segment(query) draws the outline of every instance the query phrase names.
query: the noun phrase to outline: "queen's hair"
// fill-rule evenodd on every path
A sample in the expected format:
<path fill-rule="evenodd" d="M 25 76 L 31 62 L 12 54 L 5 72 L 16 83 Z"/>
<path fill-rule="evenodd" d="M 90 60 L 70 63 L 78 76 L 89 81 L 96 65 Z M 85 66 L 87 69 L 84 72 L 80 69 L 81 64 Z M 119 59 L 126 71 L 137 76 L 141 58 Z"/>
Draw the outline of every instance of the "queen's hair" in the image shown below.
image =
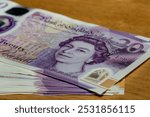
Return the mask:
<path fill-rule="evenodd" d="M 77 36 L 75 37 L 74 37 L 60 43 L 59 46 L 62 47 L 67 44 L 74 41 L 81 41 L 89 43 L 95 46 L 95 52 L 93 56 L 93 61 L 92 61 L 86 64 L 96 64 L 101 63 L 107 60 L 108 59 L 109 59 L 110 54 L 107 48 L 105 43 L 102 41 L 98 39 L 93 38 L 85 36 Z"/>

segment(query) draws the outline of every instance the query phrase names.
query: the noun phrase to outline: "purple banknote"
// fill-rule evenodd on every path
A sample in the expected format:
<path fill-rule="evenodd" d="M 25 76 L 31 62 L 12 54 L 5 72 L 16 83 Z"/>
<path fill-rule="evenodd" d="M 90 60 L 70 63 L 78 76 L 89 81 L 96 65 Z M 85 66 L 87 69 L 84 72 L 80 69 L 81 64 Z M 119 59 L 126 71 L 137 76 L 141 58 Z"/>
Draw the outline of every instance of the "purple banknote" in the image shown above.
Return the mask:
<path fill-rule="evenodd" d="M 0 91 L 0 95 L 9 94 L 22 94 L 26 93 L 31 94 L 49 95 L 63 95 L 74 94 L 94 95 L 94 93 L 90 92 L 79 87 L 59 80 L 48 77 L 44 75 L 38 74 L 32 71 L 28 70 L 18 67 L 7 64 L 0 62 L 0 87 L 1 85 Z M 121 82 L 110 88 L 104 95 L 120 95 L 124 94 L 124 81 L 121 81 Z"/>
<path fill-rule="evenodd" d="M 42 10 L 34 9 L 27 13 L 26 15 L 22 16 L 22 20 L 16 18 L 16 25 L 13 29 L 8 31 L 0 36 L 0 51 L 1 61 L 11 64 L 29 69 L 52 77 L 78 86 L 97 93 L 100 94 L 104 93 L 106 90 L 115 84 L 119 81 L 126 75 L 137 67 L 147 59 L 149 58 L 150 54 L 150 43 L 149 39 L 145 38 L 139 38 L 138 36 L 126 33 L 116 31 L 96 25 L 83 22 L 72 19 L 65 16 Z M 4 10 L 5 16 L 0 17 L 8 17 L 7 11 Z M 5 21 L 1 20 L 1 26 L 4 26 L 3 22 Z"/>

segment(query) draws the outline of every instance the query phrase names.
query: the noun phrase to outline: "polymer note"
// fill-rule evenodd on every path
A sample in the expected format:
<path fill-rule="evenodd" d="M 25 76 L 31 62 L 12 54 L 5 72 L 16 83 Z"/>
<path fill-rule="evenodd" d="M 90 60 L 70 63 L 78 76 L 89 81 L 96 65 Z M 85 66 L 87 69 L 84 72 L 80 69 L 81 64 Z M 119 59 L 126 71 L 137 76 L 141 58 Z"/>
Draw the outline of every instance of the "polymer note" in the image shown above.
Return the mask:
<path fill-rule="evenodd" d="M 39 9 L 31 9 L 30 11 L 20 18 L 6 13 L 8 12 L 5 9 L 0 17 L 1 24 L 0 49 L 0 60 L 4 62 L 31 70 L 35 72 L 50 76 L 52 78 L 67 82 L 83 88 L 101 95 L 102 94 L 132 71 L 150 57 L 150 42 L 148 38 L 140 37 L 137 35 L 116 31 L 93 24 L 87 23 L 81 21 L 75 20 L 65 16 L 58 14 Z"/>

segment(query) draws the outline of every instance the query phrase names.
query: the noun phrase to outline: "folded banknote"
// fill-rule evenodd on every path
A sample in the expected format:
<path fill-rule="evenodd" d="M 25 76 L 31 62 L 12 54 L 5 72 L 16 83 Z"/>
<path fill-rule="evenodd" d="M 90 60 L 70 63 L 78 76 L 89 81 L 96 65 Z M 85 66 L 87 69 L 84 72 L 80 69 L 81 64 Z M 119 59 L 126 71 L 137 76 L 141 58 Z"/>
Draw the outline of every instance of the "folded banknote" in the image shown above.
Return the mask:
<path fill-rule="evenodd" d="M 0 23 L 0 61 L 16 66 L 24 68 L 50 77 L 59 80 L 64 81 L 77 86 L 81 87 L 85 89 L 96 93 L 100 95 L 110 88 L 119 81 L 150 57 L 150 39 L 148 38 L 132 34 L 117 31 L 93 24 L 80 21 L 58 14 L 47 11 L 40 9 L 32 9 L 23 7 L 19 5 L 14 5 L 11 7 L 7 7 L 14 3 L 9 1 L 5 1 L 9 5 L 1 8 Z M 19 12 L 21 10 L 24 12 Z"/>

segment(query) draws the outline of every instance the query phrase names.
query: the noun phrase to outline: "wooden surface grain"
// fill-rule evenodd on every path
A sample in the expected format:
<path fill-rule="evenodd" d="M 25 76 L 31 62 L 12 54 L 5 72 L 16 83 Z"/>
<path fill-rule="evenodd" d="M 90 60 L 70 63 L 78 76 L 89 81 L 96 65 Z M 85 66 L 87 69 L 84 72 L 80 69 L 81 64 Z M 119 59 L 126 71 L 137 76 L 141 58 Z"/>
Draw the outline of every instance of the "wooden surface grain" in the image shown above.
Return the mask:
<path fill-rule="evenodd" d="M 145 36 L 150 37 L 150 1 L 146 0 L 13 0 L 25 6 L 35 8 L 40 8 L 58 13 L 77 19 L 97 24 L 117 30 L 128 32 Z M 10 99 L 17 100 L 15 99 L 22 100 L 28 99 L 39 100 L 57 100 L 55 99 L 62 100 L 79 100 L 79 99 L 83 100 L 87 100 L 87 99 L 91 100 L 112 99 L 116 100 L 121 99 L 121 100 L 126 99 L 126 100 L 133 99 L 150 99 L 150 60 L 148 60 L 138 68 L 131 73 L 126 77 L 125 94 L 126 95 L 114 96 L 90 96 L 78 95 L 56 96 L 48 96 L 26 95 L 8 95 L 0 96 L 0 99 L 4 99 L 5 100 Z"/>

